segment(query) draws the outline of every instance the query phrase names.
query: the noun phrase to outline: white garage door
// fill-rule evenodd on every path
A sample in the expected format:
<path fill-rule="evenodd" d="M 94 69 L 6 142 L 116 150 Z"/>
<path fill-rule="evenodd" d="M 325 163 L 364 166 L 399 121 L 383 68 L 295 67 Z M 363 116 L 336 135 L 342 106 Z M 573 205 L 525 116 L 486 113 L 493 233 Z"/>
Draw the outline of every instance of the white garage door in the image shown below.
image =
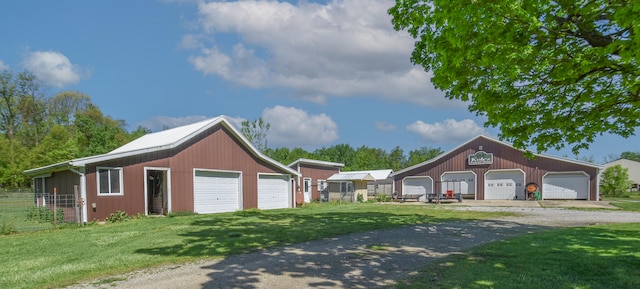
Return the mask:
<path fill-rule="evenodd" d="M 442 192 L 446 192 L 448 190 L 452 190 L 456 193 L 461 193 L 463 196 L 475 198 L 476 190 L 476 175 L 472 172 L 448 172 L 443 174 L 442 178 L 442 182 L 441 186 Z"/>
<path fill-rule="evenodd" d="M 289 208 L 291 203 L 291 197 L 289 182 L 289 175 L 263 175 L 259 175 L 258 184 L 258 209 L 268 209 Z"/>
<path fill-rule="evenodd" d="M 229 212 L 241 209 L 241 189 L 240 174 L 231 172 L 201 171 L 195 171 L 194 182 L 194 212 L 202 214 L 211 213 Z"/>
<path fill-rule="evenodd" d="M 577 172 L 575 173 L 549 173 L 543 177 L 542 192 L 542 199 L 582 199 L 587 200 L 589 195 L 589 176 L 585 173 Z"/>
<path fill-rule="evenodd" d="M 524 200 L 524 172 L 519 170 L 512 171 L 489 171 L 485 176 L 485 200 L 511 200 L 515 199 L 520 200 Z"/>
<path fill-rule="evenodd" d="M 416 194 L 429 194 L 433 192 L 433 180 L 429 177 L 410 177 L 403 179 L 403 184 L 402 193 L 403 195 Z M 419 198 L 420 202 L 426 200 L 426 196 Z"/>

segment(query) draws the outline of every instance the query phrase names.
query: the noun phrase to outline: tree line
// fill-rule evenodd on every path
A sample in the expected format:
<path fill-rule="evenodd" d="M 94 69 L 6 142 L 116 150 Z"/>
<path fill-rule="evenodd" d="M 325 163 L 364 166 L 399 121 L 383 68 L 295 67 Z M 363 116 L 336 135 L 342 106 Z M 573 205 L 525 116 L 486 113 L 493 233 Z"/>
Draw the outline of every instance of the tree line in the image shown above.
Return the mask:
<path fill-rule="evenodd" d="M 139 137 L 152 131 L 140 126 L 132 131 L 127 131 L 127 122 L 107 116 L 92 101 L 89 95 L 75 91 L 62 91 L 50 96 L 47 93 L 48 87 L 29 71 L 17 72 L 5 70 L 0 73 L 0 188 L 16 188 L 30 186 L 32 179 L 22 174 L 25 170 L 45 166 L 79 158 L 107 153 Z M 388 168 L 396 170 L 434 157 L 443 152 L 438 148 L 423 148 L 409 152 L 408 157 L 398 146 L 388 154 L 385 150 L 363 146 L 356 149 L 347 144 L 341 144 L 309 152 L 299 148 L 278 148 L 274 149 L 266 147 L 266 135 L 252 134 L 243 130 L 244 135 L 250 137 L 251 141 L 264 141 L 265 145 L 259 148 L 262 152 L 281 163 L 288 164 L 300 158 L 305 158 L 344 163 L 344 170 L 362 170 Z M 263 128 L 269 124 L 262 123 Z"/>
<path fill-rule="evenodd" d="M 21 172 L 28 169 L 49 165 L 77 158 L 106 153 L 135 139 L 151 131 L 141 127 L 129 132 L 125 121 L 114 119 L 106 115 L 93 103 L 88 95 L 74 91 L 63 91 L 51 96 L 46 95 L 48 88 L 33 74 L 27 71 L 15 73 L 4 69 L 0 74 L 0 186 L 4 188 L 13 188 L 29 186 L 32 181 Z"/>

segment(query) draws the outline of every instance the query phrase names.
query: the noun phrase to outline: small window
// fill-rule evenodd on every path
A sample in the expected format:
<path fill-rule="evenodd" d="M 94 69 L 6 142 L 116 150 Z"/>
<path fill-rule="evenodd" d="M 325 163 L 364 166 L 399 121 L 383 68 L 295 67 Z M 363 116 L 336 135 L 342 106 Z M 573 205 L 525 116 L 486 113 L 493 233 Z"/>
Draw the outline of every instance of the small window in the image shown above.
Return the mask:
<path fill-rule="evenodd" d="M 123 195 L 122 182 L 122 168 L 97 168 L 98 195 Z"/>

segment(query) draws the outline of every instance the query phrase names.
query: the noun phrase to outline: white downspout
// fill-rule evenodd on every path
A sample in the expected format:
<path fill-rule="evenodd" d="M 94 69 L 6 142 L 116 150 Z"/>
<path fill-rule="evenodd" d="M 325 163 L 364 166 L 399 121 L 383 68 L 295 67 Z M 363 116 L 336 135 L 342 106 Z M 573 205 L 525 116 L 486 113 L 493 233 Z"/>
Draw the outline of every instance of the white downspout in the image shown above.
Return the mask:
<path fill-rule="evenodd" d="M 74 172 L 80 176 L 80 196 L 83 201 L 82 206 L 82 223 L 85 224 L 89 221 L 88 220 L 87 213 L 88 215 L 87 202 L 86 181 L 86 177 L 85 173 L 70 167 L 70 171 Z"/>

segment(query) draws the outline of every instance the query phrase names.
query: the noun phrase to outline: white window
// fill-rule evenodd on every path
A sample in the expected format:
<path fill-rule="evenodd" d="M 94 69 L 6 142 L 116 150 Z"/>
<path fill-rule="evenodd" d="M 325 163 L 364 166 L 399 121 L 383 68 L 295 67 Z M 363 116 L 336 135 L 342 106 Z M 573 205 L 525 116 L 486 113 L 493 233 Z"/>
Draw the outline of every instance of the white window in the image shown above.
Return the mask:
<path fill-rule="evenodd" d="M 122 172 L 122 168 L 97 168 L 97 177 L 98 191 L 98 195 L 123 195 Z"/>

